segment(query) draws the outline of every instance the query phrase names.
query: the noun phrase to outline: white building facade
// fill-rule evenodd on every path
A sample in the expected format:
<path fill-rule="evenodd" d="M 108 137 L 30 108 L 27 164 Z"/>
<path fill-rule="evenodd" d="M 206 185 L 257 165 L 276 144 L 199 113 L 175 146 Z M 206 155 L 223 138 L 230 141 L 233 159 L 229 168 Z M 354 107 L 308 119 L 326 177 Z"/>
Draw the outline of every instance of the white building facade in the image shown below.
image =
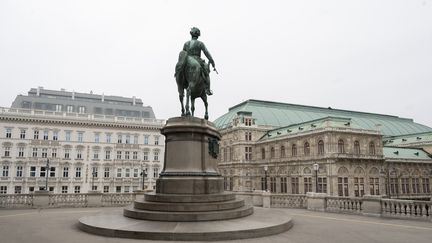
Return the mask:
<path fill-rule="evenodd" d="M 156 179 L 163 168 L 164 150 L 164 138 L 160 133 L 160 129 L 165 124 L 163 120 L 152 118 L 118 116 L 75 112 L 12 108 L 0 108 L 0 194 L 10 194 L 29 193 L 45 189 L 48 183 L 48 190 L 57 193 L 84 193 L 94 190 L 106 193 L 123 192 L 132 192 L 139 189 L 150 190 L 155 189 Z"/>

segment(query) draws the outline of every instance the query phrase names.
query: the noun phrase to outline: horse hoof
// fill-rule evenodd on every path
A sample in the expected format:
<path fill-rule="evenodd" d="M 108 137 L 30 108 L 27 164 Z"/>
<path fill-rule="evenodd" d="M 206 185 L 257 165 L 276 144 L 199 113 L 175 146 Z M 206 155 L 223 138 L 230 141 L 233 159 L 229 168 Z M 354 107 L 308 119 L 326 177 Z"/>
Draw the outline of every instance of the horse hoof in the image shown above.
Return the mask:
<path fill-rule="evenodd" d="M 208 120 L 209 117 L 207 116 L 209 115 L 205 115 L 204 119 L 207 120 Z"/>

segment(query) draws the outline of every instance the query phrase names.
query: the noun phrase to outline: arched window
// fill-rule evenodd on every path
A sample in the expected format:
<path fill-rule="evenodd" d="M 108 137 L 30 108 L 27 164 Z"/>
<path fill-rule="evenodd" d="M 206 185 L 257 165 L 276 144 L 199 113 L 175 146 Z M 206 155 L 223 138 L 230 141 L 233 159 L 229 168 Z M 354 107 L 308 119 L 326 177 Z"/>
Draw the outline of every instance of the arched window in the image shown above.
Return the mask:
<path fill-rule="evenodd" d="M 308 142 L 305 142 L 304 145 L 304 155 L 310 155 L 310 146 Z"/>
<path fill-rule="evenodd" d="M 293 158 L 295 156 L 297 156 L 297 149 L 296 144 L 293 144 L 292 147 L 292 154 Z"/>
<path fill-rule="evenodd" d="M 286 147 L 282 146 L 280 148 L 280 157 L 283 158 L 286 156 L 285 153 L 285 148 Z"/>
<path fill-rule="evenodd" d="M 323 140 L 319 140 L 318 145 L 318 153 L 319 155 L 323 155 L 324 153 L 324 144 Z"/>
<path fill-rule="evenodd" d="M 341 138 L 338 142 L 338 153 L 345 153 L 344 144 L 344 142 Z"/>
<path fill-rule="evenodd" d="M 261 148 L 261 151 L 262 159 L 265 159 L 265 148 Z"/>
<path fill-rule="evenodd" d="M 275 151 L 274 147 L 271 147 L 270 152 L 270 156 L 271 158 L 275 158 Z"/>
<path fill-rule="evenodd" d="M 369 145 L 369 154 L 371 155 L 375 155 L 375 146 L 374 142 L 370 142 Z"/>
<path fill-rule="evenodd" d="M 354 144 L 354 154 L 358 154 L 356 155 L 360 154 L 360 143 L 357 141 L 355 141 Z"/>

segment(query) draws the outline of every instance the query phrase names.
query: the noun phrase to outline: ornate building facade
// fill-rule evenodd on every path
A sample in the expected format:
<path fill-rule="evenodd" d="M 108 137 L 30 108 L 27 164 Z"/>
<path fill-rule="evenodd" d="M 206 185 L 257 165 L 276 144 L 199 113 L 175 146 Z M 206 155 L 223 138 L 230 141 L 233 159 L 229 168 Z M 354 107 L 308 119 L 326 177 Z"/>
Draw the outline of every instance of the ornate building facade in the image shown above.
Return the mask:
<path fill-rule="evenodd" d="M 160 128 L 164 125 L 164 121 L 155 119 L 151 107 L 143 107 L 141 100 L 134 98 L 127 98 L 112 96 L 104 97 L 91 94 L 81 94 L 73 92 L 44 90 L 39 88 L 33 95 L 34 88 L 30 91 L 28 96 L 18 96 L 13 106 L 19 108 L 0 108 L 0 193 L 27 193 L 45 189 L 48 180 L 48 190 L 58 193 L 84 193 L 90 190 L 95 190 L 107 193 L 112 192 L 131 192 L 138 189 L 154 189 L 155 181 L 162 169 L 164 150 L 164 139 L 160 132 Z M 34 109 L 36 107 L 45 109 Z M 115 114 L 124 114 L 120 116 Z"/>
<path fill-rule="evenodd" d="M 219 168 L 225 179 L 226 190 L 241 191 L 268 190 L 274 193 L 286 193 L 299 194 L 309 192 L 319 192 L 334 196 L 360 197 L 364 195 L 381 195 L 393 197 L 419 198 L 431 196 L 432 164 L 431 155 L 426 151 L 431 144 L 429 139 L 432 129 L 408 119 L 385 115 L 288 104 L 254 100 L 249 100 L 231 108 L 228 113 L 217 119 L 215 123 L 219 128 L 222 135 Z M 422 141 L 422 146 L 412 143 Z M 417 139 L 418 134 L 422 134 L 421 139 Z M 405 138 L 403 146 L 399 143 Z"/>

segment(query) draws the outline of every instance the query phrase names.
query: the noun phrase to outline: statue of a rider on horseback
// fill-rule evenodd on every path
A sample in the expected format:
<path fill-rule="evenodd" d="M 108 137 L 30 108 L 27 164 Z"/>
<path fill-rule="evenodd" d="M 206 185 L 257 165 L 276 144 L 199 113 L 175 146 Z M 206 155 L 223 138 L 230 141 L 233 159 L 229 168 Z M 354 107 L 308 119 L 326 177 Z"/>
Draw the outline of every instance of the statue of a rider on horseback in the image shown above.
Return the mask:
<path fill-rule="evenodd" d="M 175 71 L 175 76 L 178 87 L 179 97 L 182 108 L 182 116 L 194 115 L 194 100 L 199 97 L 203 100 L 205 107 L 205 119 L 208 119 L 207 99 L 207 95 L 212 95 L 212 92 L 210 88 L 210 79 L 209 75 L 210 71 L 210 63 L 213 67 L 213 70 L 217 72 L 215 68 L 215 63 L 212 57 L 203 42 L 199 41 L 200 31 L 197 27 L 193 27 L 190 32 L 192 39 L 185 43 L 182 50 L 179 55 L 179 59 Z M 209 61 L 207 64 L 201 57 L 201 53 L 202 51 Z M 186 107 L 183 106 L 184 92 L 186 88 Z M 189 110 L 189 99 L 191 103 L 191 113 Z"/>

